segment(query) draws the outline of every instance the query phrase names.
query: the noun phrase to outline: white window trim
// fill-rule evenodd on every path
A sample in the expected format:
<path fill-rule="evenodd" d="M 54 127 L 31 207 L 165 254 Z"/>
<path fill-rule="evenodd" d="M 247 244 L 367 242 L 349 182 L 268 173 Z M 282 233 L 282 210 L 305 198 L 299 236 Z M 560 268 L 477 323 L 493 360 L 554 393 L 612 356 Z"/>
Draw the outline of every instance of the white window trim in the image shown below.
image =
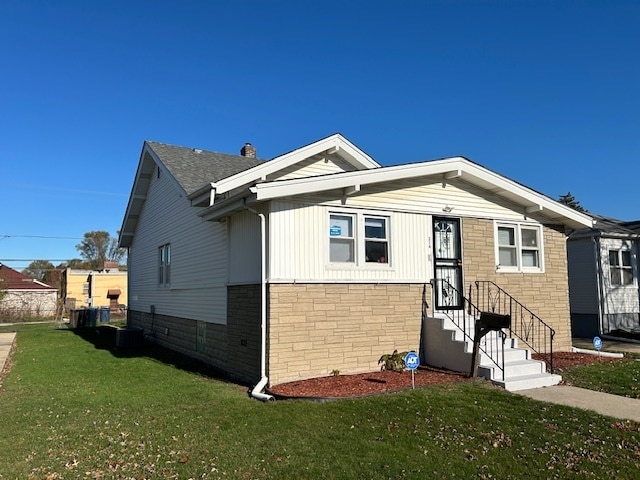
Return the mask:
<path fill-rule="evenodd" d="M 540 274 L 545 273 L 544 252 L 544 230 L 542 225 L 522 222 L 500 221 L 494 221 L 494 240 L 495 252 L 494 250 L 496 270 L 499 273 L 527 273 Z M 515 228 L 516 238 L 516 250 L 517 266 L 504 266 L 500 265 L 499 227 Z M 538 233 L 539 247 L 538 245 L 539 257 L 539 267 L 526 267 L 522 265 L 522 236 L 521 232 L 523 228 L 526 229 L 536 229 Z"/>
<path fill-rule="evenodd" d="M 330 269 L 352 270 L 379 269 L 387 270 L 392 269 L 393 255 L 393 243 L 391 230 L 393 222 L 392 217 L 392 213 L 366 210 L 357 210 L 334 208 L 329 208 L 326 214 L 326 224 L 324 232 L 326 266 Z M 355 222 L 353 226 L 354 230 L 353 234 L 354 242 L 354 262 L 332 262 L 330 259 L 330 236 L 329 232 L 332 215 L 348 215 L 354 217 Z M 386 263 L 366 262 L 365 247 L 366 242 L 365 231 L 365 217 L 383 218 L 386 222 L 386 237 L 388 258 Z"/>

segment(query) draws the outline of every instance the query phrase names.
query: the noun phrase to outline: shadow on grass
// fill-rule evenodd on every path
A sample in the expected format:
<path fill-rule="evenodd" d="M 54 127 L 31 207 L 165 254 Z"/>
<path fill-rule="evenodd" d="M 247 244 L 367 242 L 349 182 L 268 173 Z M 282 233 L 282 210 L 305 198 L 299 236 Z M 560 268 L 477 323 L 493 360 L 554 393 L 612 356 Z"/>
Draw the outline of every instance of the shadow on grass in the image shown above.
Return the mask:
<path fill-rule="evenodd" d="M 174 367 L 192 373 L 215 380 L 247 387 L 251 386 L 238 381 L 230 377 L 223 371 L 196 359 L 187 356 L 156 344 L 143 338 L 140 344 L 135 346 L 121 347 L 116 346 L 116 335 L 119 328 L 106 324 L 97 326 L 72 329 L 62 329 L 58 331 L 73 333 L 89 343 L 93 344 L 96 349 L 109 351 L 114 356 L 118 358 L 148 358 Z"/>

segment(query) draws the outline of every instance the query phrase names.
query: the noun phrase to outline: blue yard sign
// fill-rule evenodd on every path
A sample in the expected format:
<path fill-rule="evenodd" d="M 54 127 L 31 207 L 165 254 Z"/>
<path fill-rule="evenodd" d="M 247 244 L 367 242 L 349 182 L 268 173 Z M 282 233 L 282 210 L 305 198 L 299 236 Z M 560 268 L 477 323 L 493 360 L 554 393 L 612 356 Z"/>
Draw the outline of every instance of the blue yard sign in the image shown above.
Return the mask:
<path fill-rule="evenodd" d="M 593 344 L 595 348 L 595 349 L 599 351 L 602 347 L 602 341 L 600 337 L 596 336 L 593 340 Z"/>
<path fill-rule="evenodd" d="M 404 359 L 406 367 L 411 370 L 414 370 L 418 368 L 420 361 L 419 363 L 419 358 L 417 354 L 416 353 L 412 351 L 407 353 Z"/>
<path fill-rule="evenodd" d="M 412 378 L 412 388 L 415 389 L 415 371 L 418 367 L 420 363 L 418 355 L 412 351 L 406 354 L 404 361 L 406 367 L 411 370 Z"/>

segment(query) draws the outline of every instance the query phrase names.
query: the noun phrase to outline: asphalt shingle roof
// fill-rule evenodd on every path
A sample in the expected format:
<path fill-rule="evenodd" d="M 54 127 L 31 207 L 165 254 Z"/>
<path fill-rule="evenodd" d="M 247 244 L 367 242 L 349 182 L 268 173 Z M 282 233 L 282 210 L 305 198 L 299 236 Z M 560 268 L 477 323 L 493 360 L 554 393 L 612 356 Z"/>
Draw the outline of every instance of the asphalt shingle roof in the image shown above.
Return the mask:
<path fill-rule="evenodd" d="M 189 195 L 211 182 L 215 182 L 252 168 L 266 161 L 265 160 L 239 155 L 226 154 L 185 147 L 174 146 L 157 142 L 147 141 L 147 145 L 152 149 L 172 175 Z"/>
<path fill-rule="evenodd" d="M 0 264 L 0 288 L 3 290 L 55 290 L 55 288 L 41 283 L 34 282 L 34 280 L 28 276 L 17 271 L 5 265 Z"/>

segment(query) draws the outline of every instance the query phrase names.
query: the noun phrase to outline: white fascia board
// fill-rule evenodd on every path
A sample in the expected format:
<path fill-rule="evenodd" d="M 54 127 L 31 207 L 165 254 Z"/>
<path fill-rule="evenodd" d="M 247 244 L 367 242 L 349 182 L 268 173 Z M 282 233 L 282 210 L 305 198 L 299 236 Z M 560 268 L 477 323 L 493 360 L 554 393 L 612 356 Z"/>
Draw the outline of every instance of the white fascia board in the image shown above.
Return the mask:
<path fill-rule="evenodd" d="M 207 207 L 213 205 L 215 201 L 216 189 L 216 183 L 211 182 L 193 193 L 188 197 L 191 201 L 192 206 L 203 206 Z"/>
<path fill-rule="evenodd" d="M 563 222 L 574 228 L 592 227 L 594 223 L 593 218 L 577 211 L 523 185 L 467 160 L 462 158 L 466 165 L 462 178 L 479 186 L 484 187 L 496 194 L 524 206 L 526 213 L 541 213 L 554 218 L 565 218 Z"/>
<path fill-rule="evenodd" d="M 390 182 L 413 178 L 435 176 L 444 181 L 448 179 L 461 179 L 521 205 L 526 209 L 530 207 L 539 212 L 545 211 L 553 213 L 553 217 L 563 218 L 572 228 L 589 227 L 594 223 L 591 217 L 578 212 L 524 186 L 461 157 L 453 157 L 444 159 L 419 163 L 377 168 L 372 170 L 339 173 L 322 176 L 260 183 L 251 188 L 258 201 L 337 189 L 347 189 L 356 185 L 364 186 L 370 184 Z"/>
<path fill-rule="evenodd" d="M 295 150 L 258 165 L 250 169 L 219 181 L 216 185 L 217 193 L 221 194 L 254 182 L 258 180 L 264 180 L 270 175 L 315 155 L 329 151 L 336 153 L 340 156 L 359 169 L 375 169 L 381 167 L 378 163 L 339 134 L 336 134 Z"/>
<path fill-rule="evenodd" d="M 461 159 L 454 158 L 422 163 L 385 167 L 369 170 L 338 173 L 320 176 L 260 183 L 255 185 L 252 189 L 257 195 L 257 200 L 265 200 L 287 196 L 351 187 L 355 185 L 365 186 L 364 185 L 401 180 L 416 177 L 442 174 L 460 168 L 454 163 Z"/>

